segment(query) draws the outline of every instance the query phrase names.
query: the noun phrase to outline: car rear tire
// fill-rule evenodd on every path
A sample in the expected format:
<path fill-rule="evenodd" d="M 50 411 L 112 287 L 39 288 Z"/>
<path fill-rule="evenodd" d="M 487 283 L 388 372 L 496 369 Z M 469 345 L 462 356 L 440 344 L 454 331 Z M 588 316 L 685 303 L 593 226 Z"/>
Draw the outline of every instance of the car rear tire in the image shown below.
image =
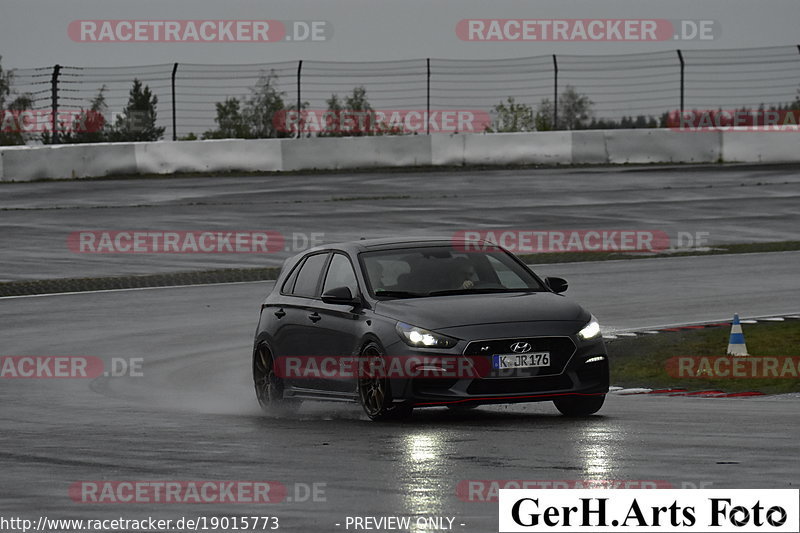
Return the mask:
<path fill-rule="evenodd" d="M 276 374 L 273 355 L 269 348 L 266 344 L 262 343 L 255 348 L 253 359 L 253 374 L 255 390 L 259 404 L 263 411 L 273 413 L 280 410 L 295 411 L 301 402 L 295 399 L 284 398 L 284 389 L 283 380 Z"/>
<path fill-rule="evenodd" d="M 603 404 L 606 396 L 605 395 L 583 396 L 572 396 L 556 399 L 554 403 L 557 409 L 564 415 L 570 417 L 583 417 L 592 415 L 599 411 Z"/>
<path fill-rule="evenodd" d="M 406 404 L 393 404 L 390 383 L 384 374 L 385 362 L 383 351 L 377 343 L 371 342 L 362 349 L 358 380 L 358 391 L 360 402 L 364 411 L 372 421 L 396 420 L 408 418 L 412 414 L 413 406 Z"/>

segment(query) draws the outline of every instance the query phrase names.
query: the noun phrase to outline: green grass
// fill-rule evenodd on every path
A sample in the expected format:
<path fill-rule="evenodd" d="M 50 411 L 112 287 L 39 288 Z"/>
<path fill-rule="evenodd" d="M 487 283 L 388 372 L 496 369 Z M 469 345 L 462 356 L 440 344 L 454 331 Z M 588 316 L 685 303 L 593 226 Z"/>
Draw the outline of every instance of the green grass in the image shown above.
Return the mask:
<path fill-rule="evenodd" d="M 611 366 L 611 385 L 627 387 L 670 388 L 685 388 L 689 390 L 707 390 L 716 389 L 732 392 L 756 390 L 769 394 L 800 392 L 800 378 L 764 379 L 728 379 L 676 378 L 669 375 L 666 368 L 667 360 L 672 357 L 683 356 L 725 356 L 731 327 L 715 327 L 706 329 L 686 330 L 612 340 L 607 345 Z M 800 356 L 800 320 L 788 320 L 784 322 L 749 324 L 742 325 L 748 351 L 752 357 L 777 356 Z"/>

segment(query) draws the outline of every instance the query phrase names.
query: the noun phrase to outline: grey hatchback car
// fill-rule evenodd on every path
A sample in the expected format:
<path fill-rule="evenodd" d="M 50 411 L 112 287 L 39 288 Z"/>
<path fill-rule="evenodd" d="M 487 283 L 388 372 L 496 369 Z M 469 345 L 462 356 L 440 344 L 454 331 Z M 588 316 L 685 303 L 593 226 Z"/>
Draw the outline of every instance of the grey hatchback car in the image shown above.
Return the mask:
<path fill-rule="evenodd" d="M 252 369 L 257 399 L 264 409 L 294 408 L 304 399 L 359 402 L 371 420 L 409 417 L 414 408 L 444 405 L 457 411 L 487 404 L 551 401 L 566 416 L 588 416 L 601 409 L 609 386 L 609 364 L 599 325 L 588 311 L 560 294 L 569 287 L 563 278 L 540 278 L 517 257 L 492 243 L 442 240 L 375 239 L 319 246 L 286 261 L 274 288 L 261 305 L 252 358 Z"/>

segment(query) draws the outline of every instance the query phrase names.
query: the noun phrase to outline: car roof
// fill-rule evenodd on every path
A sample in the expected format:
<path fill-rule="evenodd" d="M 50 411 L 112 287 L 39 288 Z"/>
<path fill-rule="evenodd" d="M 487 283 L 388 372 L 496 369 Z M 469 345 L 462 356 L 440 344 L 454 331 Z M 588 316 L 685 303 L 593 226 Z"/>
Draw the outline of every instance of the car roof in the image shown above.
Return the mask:
<path fill-rule="evenodd" d="M 452 246 L 459 243 L 468 243 L 471 245 L 479 244 L 496 247 L 498 245 L 479 239 L 476 240 L 450 237 L 391 237 L 387 238 L 377 238 L 356 240 L 322 245 L 312 248 L 306 253 L 318 251 L 336 249 L 355 253 L 374 250 L 405 249 L 410 248 L 436 246 Z"/>

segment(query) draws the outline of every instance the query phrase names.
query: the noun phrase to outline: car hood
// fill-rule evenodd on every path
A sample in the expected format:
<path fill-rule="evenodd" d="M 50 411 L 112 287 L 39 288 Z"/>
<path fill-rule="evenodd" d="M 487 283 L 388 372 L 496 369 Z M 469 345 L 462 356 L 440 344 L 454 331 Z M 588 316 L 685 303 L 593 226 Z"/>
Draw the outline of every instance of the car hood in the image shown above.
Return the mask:
<path fill-rule="evenodd" d="M 376 302 L 375 313 L 427 329 L 435 330 L 439 329 L 480 324 L 543 321 L 568 321 L 587 322 L 591 315 L 579 305 L 562 296 L 547 292 L 535 292 L 531 293 L 494 293 L 459 295 L 389 300 Z"/>

